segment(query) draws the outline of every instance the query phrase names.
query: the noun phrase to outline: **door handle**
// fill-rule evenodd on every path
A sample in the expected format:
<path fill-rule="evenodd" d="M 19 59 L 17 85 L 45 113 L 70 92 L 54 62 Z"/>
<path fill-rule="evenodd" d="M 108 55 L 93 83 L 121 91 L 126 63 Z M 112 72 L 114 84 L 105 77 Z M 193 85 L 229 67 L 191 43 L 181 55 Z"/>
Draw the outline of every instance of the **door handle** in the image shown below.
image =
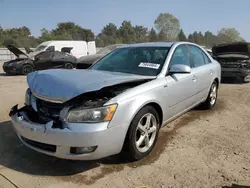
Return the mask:
<path fill-rule="evenodd" d="M 192 80 L 195 82 L 196 82 L 197 78 L 196 76 L 193 76 Z"/>

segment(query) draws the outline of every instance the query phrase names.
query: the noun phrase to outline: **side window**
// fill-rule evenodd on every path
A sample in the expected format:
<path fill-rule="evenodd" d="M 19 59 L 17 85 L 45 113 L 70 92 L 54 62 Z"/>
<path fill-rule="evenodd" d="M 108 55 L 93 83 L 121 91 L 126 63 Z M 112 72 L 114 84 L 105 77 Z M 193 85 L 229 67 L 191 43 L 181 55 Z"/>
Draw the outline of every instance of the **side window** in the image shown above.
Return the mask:
<path fill-rule="evenodd" d="M 204 58 L 205 62 L 205 64 L 207 64 L 211 63 L 211 61 L 205 53 L 203 53 Z"/>
<path fill-rule="evenodd" d="M 174 52 L 170 61 L 170 63 L 169 68 L 174 65 L 177 64 L 181 64 L 190 66 L 190 63 L 188 54 L 187 49 L 185 45 L 181 45 L 177 47 Z"/>
<path fill-rule="evenodd" d="M 191 45 L 187 46 L 189 47 L 189 52 L 192 65 L 193 68 L 202 66 L 206 64 L 204 57 L 205 54 L 204 53 L 201 49 L 195 46 Z"/>
<path fill-rule="evenodd" d="M 55 51 L 55 46 L 50 46 L 45 50 L 48 51 Z"/>

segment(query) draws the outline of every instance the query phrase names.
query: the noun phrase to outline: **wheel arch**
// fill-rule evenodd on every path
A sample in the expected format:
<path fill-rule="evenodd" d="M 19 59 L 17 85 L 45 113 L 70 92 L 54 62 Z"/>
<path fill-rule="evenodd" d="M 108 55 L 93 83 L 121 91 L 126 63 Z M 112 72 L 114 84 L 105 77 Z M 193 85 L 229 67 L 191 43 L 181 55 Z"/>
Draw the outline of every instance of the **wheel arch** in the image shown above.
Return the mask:
<path fill-rule="evenodd" d="M 32 67 L 34 72 L 36 70 L 34 66 L 34 65 L 29 62 L 27 62 L 25 63 L 21 66 L 19 70 L 21 74 L 22 72 L 22 70 L 24 66 L 28 65 Z"/>
<path fill-rule="evenodd" d="M 72 62 L 68 61 L 66 61 L 64 62 L 64 66 L 65 68 L 66 64 L 71 64 L 73 68 L 76 68 L 76 64 Z"/>
<path fill-rule="evenodd" d="M 213 80 L 216 82 L 217 86 L 218 89 L 220 84 L 219 81 L 219 80 L 220 79 L 216 78 Z"/>
<path fill-rule="evenodd" d="M 138 113 L 140 110 L 147 106 L 151 106 L 154 107 L 158 114 L 160 119 L 160 127 L 163 121 L 163 112 L 162 108 L 158 102 L 154 101 L 148 101 L 148 102 L 141 105 L 134 113 L 132 117 L 129 122 L 129 126 L 130 125 L 134 118 Z"/>
<path fill-rule="evenodd" d="M 131 123 L 140 110 L 147 106 L 151 106 L 155 109 L 159 116 L 160 122 L 160 127 L 162 126 L 163 120 L 163 112 L 162 108 L 158 102 L 154 101 L 150 101 L 144 104 L 136 110 L 129 122 L 128 124 L 129 126 L 127 128 L 125 136 L 123 143 L 123 147 L 122 148 L 126 150 L 125 147 L 128 137 L 128 132 L 131 125 Z"/>

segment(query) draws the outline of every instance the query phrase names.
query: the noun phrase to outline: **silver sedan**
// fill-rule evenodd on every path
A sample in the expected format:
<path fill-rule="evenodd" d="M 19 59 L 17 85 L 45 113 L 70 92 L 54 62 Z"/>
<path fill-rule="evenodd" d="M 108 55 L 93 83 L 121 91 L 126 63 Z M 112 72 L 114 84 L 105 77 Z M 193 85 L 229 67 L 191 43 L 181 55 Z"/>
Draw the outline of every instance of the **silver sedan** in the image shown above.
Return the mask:
<path fill-rule="evenodd" d="M 147 156 L 155 146 L 159 130 L 162 126 L 178 117 L 196 106 L 201 105 L 209 110 L 215 106 L 221 77 L 221 69 L 219 63 L 212 58 L 204 49 L 193 43 L 183 42 L 163 43 L 147 43 L 128 45 L 120 47 L 105 56 L 99 60 L 87 70 L 49 70 L 39 71 L 28 74 L 27 79 L 29 87 L 26 92 L 25 105 L 19 109 L 16 104 L 11 110 L 10 114 L 15 131 L 22 142 L 27 146 L 39 152 L 61 158 L 76 160 L 88 160 L 97 159 L 117 154 L 123 150 L 128 153 L 132 160 L 139 160 Z"/>

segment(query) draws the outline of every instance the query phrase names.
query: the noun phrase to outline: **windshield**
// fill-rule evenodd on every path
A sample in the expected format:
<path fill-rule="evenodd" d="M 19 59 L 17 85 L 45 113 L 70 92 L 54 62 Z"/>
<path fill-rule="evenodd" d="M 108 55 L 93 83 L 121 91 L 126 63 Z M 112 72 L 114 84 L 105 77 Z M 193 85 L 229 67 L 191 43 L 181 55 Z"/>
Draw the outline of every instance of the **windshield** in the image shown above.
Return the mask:
<path fill-rule="evenodd" d="M 110 53 L 101 59 L 89 69 L 96 70 L 109 71 L 114 72 L 118 72 L 134 74 L 151 76 L 155 76 L 159 74 L 165 62 L 168 52 L 170 48 L 168 47 L 129 47 L 125 48 L 119 48 Z"/>
<path fill-rule="evenodd" d="M 36 52 L 41 51 L 45 49 L 47 46 L 45 45 L 40 45 L 33 51 Z"/>
<path fill-rule="evenodd" d="M 98 51 L 97 54 L 106 54 L 110 52 L 116 48 L 117 47 L 121 45 L 110 45 L 108 46 L 107 46 Z"/>

